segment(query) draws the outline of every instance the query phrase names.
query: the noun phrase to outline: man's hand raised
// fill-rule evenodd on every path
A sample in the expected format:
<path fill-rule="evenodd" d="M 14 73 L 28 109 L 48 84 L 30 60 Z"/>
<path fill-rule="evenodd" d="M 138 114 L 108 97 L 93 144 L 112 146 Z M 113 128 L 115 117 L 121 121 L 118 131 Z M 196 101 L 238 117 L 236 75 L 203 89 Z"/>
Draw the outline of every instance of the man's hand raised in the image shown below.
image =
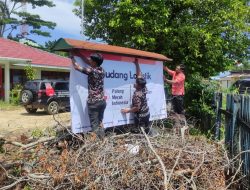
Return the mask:
<path fill-rule="evenodd" d="M 140 64 L 139 63 L 138 57 L 137 59 L 136 57 L 133 63 L 136 65 Z"/>

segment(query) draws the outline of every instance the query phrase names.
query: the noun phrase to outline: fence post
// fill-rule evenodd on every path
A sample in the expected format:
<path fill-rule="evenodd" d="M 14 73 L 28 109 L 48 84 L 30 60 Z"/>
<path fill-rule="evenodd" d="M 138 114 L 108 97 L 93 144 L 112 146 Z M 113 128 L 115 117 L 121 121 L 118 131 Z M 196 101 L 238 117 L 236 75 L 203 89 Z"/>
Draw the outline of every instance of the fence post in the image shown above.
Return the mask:
<path fill-rule="evenodd" d="M 233 113 L 232 122 L 232 134 L 230 144 L 230 150 L 231 156 L 234 156 L 239 153 L 239 128 L 237 120 L 238 111 L 239 111 L 241 103 L 241 96 L 239 95 L 234 95 L 233 98 L 233 104 L 232 115 Z"/>
<path fill-rule="evenodd" d="M 232 128 L 231 130 L 232 116 L 227 114 L 225 116 L 225 146 L 226 144 L 228 149 L 229 148 L 230 140 L 232 135 L 231 134 Z M 232 94 L 227 94 L 226 99 L 226 111 L 232 113 Z"/>
<path fill-rule="evenodd" d="M 214 98 L 215 100 L 214 99 L 216 106 L 216 115 L 215 130 L 215 140 L 220 140 L 220 135 L 221 137 L 220 133 L 221 121 L 221 110 L 220 110 L 222 107 L 222 93 L 216 93 Z"/>
<path fill-rule="evenodd" d="M 241 154 L 241 160 L 243 161 L 242 170 L 243 175 L 245 175 L 246 176 L 242 183 L 242 184 L 245 188 L 250 190 L 250 185 L 249 187 L 250 181 L 250 152 L 246 152 Z M 240 125 L 240 141 L 239 139 L 240 145 L 240 151 L 246 151 L 250 150 L 250 129 L 249 127 L 244 125 Z M 240 118 L 244 121 L 249 124 L 250 122 L 250 96 L 242 96 L 241 111 L 241 116 Z"/>
<path fill-rule="evenodd" d="M 225 145 L 229 154 L 229 158 L 233 158 L 241 152 L 250 150 L 250 126 L 249 128 L 250 122 L 250 96 L 230 94 L 227 94 L 227 98 L 225 114 Z M 240 159 L 238 159 L 238 162 L 234 162 L 231 166 L 232 172 L 235 172 L 239 165 L 241 161 L 243 161 L 240 172 L 245 176 L 244 179 L 240 180 L 242 185 L 243 189 L 250 189 L 250 152 L 245 152 L 241 154 Z"/>

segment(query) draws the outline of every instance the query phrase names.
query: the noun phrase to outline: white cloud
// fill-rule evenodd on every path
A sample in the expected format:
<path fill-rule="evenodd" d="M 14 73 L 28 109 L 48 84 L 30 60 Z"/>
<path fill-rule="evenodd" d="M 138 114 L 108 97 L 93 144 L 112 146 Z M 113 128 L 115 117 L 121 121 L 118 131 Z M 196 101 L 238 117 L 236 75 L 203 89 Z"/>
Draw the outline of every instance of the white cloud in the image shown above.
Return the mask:
<path fill-rule="evenodd" d="M 73 4 L 74 0 L 55 0 L 53 1 L 56 6 L 51 8 L 47 7 L 36 7 L 36 9 L 31 9 L 31 7 L 28 8 L 28 12 L 29 12 L 40 15 L 42 19 L 49 21 L 55 22 L 57 25 L 55 29 L 63 32 L 66 33 L 79 36 L 80 31 L 81 29 L 80 25 L 81 21 L 79 17 L 75 16 L 73 12 L 72 11 L 74 8 Z"/>

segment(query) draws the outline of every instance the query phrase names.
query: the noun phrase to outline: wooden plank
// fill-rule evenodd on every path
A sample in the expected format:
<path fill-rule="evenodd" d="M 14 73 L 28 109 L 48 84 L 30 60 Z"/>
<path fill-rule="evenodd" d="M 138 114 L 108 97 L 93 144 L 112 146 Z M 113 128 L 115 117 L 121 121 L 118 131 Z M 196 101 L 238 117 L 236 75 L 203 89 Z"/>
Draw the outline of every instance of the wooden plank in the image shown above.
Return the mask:
<path fill-rule="evenodd" d="M 248 123 L 240 118 L 238 117 L 237 116 L 237 121 L 241 122 L 239 123 L 242 124 L 250 129 L 250 123 Z M 233 117 L 233 114 L 230 112 L 226 110 L 222 109 L 220 109 L 221 113 L 223 113 L 225 115 Z"/>

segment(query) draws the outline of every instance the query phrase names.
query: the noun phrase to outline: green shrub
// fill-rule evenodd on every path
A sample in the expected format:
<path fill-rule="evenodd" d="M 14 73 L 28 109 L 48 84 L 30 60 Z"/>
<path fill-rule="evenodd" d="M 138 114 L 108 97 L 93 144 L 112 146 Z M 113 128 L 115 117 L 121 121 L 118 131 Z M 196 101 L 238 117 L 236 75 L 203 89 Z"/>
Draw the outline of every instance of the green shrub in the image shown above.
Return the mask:
<path fill-rule="evenodd" d="M 37 128 L 33 130 L 32 131 L 31 136 L 35 138 L 39 138 L 45 135 L 44 134 L 44 133 L 41 129 Z"/>
<path fill-rule="evenodd" d="M 36 76 L 36 72 L 34 68 L 29 64 L 26 66 L 25 67 L 25 73 L 28 80 L 34 80 Z"/>
<path fill-rule="evenodd" d="M 198 74 L 195 74 L 188 78 L 188 81 L 186 81 L 185 88 L 186 92 L 185 97 L 185 106 L 187 114 L 193 116 L 201 122 L 199 122 L 201 130 L 206 131 L 206 132 L 210 130 L 212 126 L 212 122 L 215 118 L 215 113 L 212 106 L 213 102 L 214 93 L 219 90 L 219 84 L 215 81 L 208 80 L 204 78 Z"/>
<path fill-rule="evenodd" d="M 24 87 L 20 84 L 16 84 L 12 90 L 10 92 L 10 103 L 15 105 L 19 105 L 20 101 L 20 97 L 21 89 Z"/>

